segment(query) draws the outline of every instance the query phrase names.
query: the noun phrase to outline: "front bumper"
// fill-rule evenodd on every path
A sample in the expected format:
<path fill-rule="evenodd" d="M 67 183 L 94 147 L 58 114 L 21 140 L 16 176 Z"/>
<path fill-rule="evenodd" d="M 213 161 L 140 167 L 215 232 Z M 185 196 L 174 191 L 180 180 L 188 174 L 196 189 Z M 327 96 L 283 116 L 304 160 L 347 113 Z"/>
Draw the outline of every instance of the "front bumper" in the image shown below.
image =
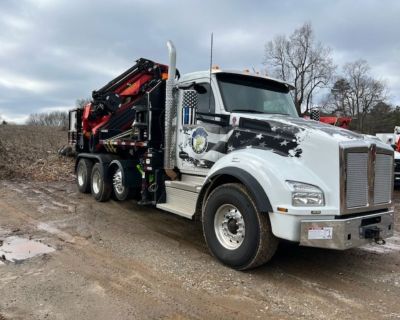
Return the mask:
<path fill-rule="evenodd" d="M 393 236 L 394 228 L 394 213 L 392 209 L 391 211 L 349 218 L 328 220 L 302 220 L 301 224 L 300 245 L 314 247 L 326 248 L 342 250 L 359 246 L 373 242 L 375 238 L 384 239 Z"/>

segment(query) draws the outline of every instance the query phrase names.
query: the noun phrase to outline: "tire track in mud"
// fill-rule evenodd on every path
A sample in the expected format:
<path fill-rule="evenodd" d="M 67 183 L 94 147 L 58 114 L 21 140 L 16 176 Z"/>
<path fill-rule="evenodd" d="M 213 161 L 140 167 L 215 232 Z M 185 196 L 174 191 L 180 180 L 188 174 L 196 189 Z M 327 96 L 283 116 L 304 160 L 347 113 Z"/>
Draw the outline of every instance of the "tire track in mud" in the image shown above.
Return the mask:
<path fill-rule="evenodd" d="M 237 315 L 242 313 L 244 309 L 242 308 L 237 309 L 237 305 L 242 303 L 240 302 L 246 297 L 235 298 L 233 295 L 230 303 L 235 302 L 231 306 L 225 302 L 225 304 L 219 305 L 215 305 L 214 298 L 204 304 L 201 309 L 208 310 L 204 315 L 202 312 L 202 316 L 195 317 L 198 318 L 207 318 L 206 314 L 210 315 L 215 313 L 216 318 L 224 318 L 229 310 L 233 310 L 232 318 L 237 316 Z M 195 313 L 193 311 L 193 305 L 199 304 L 201 305 L 202 296 L 204 295 L 204 291 L 200 290 L 201 294 L 197 297 L 193 294 L 191 295 L 195 296 L 194 300 L 189 303 L 190 307 L 186 305 L 185 309 L 188 309 L 188 315 L 191 317 L 195 316 Z M 253 301 L 254 304 L 258 305 L 259 308 L 252 307 L 250 312 L 244 312 L 243 317 L 246 313 L 248 318 L 250 314 L 254 314 L 254 310 L 262 310 L 264 315 L 266 312 L 263 305 L 263 301 L 259 301 L 255 299 L 247 298 L 247 300 Z M 165 288 L 165 291 L 171 291 L 171 288 L 175 287 L 179 280 L 183 280 L 178 277 L 173 279 L 173 281 L 168 281 Z M 178 295 L 171 295 L 173 296 L 172 300 L 172 304 L 176 305 L 177 297 L 178 296 L 182 295 L 182 291 L 176 294 Z M 221 314 L 218 315 L 217 309 L 222 309 Z M 178 291 L 186 288 L 178 286 Z M 213 310 L 209 310 L 209 306 L 212 306 Z M 70 261 L 72 257 L 68 257 L 67 260 Z M 164 294 L 164 296 L 169 296 L 169 292 L 168 294 Z M 103 260 L 110 257 L 108 256 L 101 260 Z M 89 272 L 90 275 L 95 272 Z M 86 254 L 86 246 L 84 251 Z M 229 300 L 229 296 L 227 296 L 227 300 Z M 283 315 L 280 316 L 284 319 Z M 189 223 L 186 220 L 185 223 Z M 84 260 L 90 260 L 89 258 Z M 130 263 L 130 269 L 132 266 Z M 124 286 L 120 286 L 121 289 Z M 219 296 L 218 299 L 222 299 Z M 98 281 L 102 280 L 100 278 Z M 124 292 L 124 289 L 121 290 Z M 171 276 L 170 274 L 167 275 Z M 118 281 L 117 286 L 118 288 Z M 26 219 L 29 220 L 31 219 Z"/>
<path fill-rule="evenodd" d="M 14 218 L 27 224 L 41 234 L 45 232 L 51 237 L 58 238 L 61 231 L 75 238 L 69 243 L 62 239 L 62 250 L 55 254 L 54 259 L 63 268 L 81 274 L 89 284 L 88 291 L 110 298 L 111 303 L 122 301 L 127 304 L 133 298 L 138 318 L 145 316 L 147 311 L 155 318 L 165 315 L 169 318 L 255 318 L 259 317 L 336 319 L 361 318 L 367 319 L 400 317 L 398 302 L 400 291 L 398 284 L 400 259 L 397 249 L 400 238 L 397 230 L 394 238 L 388 240 L 383 252 L 373 252 L 361 248 L 343 252 L 297 247 L 292 245 L 280 248 L 276 257 L 267 266 L 248 272 L 237 272 L 221 266 L 210 257 L 198 229 L 194 223 L 153 209 L 144 209 L 132 203 L 97 203 L 88 195 L 81 195 L 74 190 L 74 185 L 43 184 L 6 182 L 7 190 L 0 190 L 0 217 L 6 210 L 15 214 Z M 67 207 L 54 205 L 41 212 L 40 204 L 53 201 L 68 206 L 77 205 L 72 213 Z M 13 192 L 26 198 L 13 199 Z"/>
<path fill-rule="evenodd" d="M 44 214 L 46 214 L 47 209 L 55 210 L 60 208 L 67 211 L 71 213 L 75 213 L 78 202 L 74 201 L 70 198 L 66 198 L 64 194 L 67 190 L 67 188 L 54 187 L 50 187 L 43 183 L 21 182 L 14 183 L 7 181 L 0 181 L 1 185 L 10 190 L 15 192 L 21 196 L 25 196 L 27 201 L 34 203 L 40 203 L 38 211 Z M 65 184 L 69 186 L 71 184 Z"/>
<path fill-rule="evenodd" d="M 103 288 L 109 288 L 114 292 L 118 292 L 122 298 L 128 292 L 133 290 L 136 299 L 141 301 L 139 305 L 143 305 L 148 312 L 148 305 L 157 305 L 162 300 L 164 305 L 165 313 L 170 305 L 170 309 L 167 313 L 176 314 L 177 310 L 180 315 L 201 319 L 210 316 L 213 318 L 222 318 L 228 315 L 235 317 L 239 315 L 245 316 L 247 312 L 237 306 L 237 303 L 232 304 L 220 305 L 216 304 L 213 299 L 208 298 L 207 295 L 192 293 L 190 299 L 186 296 L 182 294 L 182 287 L 173 279 L 167 280 L 164 274 L 163 281 L 160 282 L 160 274 L 157 270 L 153 270 L 147 265 L 143 265 L 138 261 L 129 260 L 125 261 L 119 257 L 118 259 L 113 259 L 112 255 L 108 252 L 99 251 L 97 247 L 92 247 L 91 243 L 81 240 L 70 242 L 74 245 L 64 247 L 62 255 L 58 255 L 57 259 L 62 263 L 92 279 L 101 284 Z M 61 230 L 43 227 L 44 223 L 34 219 L 20 207 L 16 209 L 9 205 L 5 206 L 1 206 L 7 210 L 14 213 L 18 211 L 17 216 L 21 217 L 27 222 L 40 228 L 38 229 L 60 236 Z M 141 291 L 146 290 L 152 289 L 155 296 L 147 295 L 141 299 Z M 80 261 L 93 261 L 90 265 L 94 268 L 82 268 Z M 195 304 L 202 305 L 202 308 L 194 306 Z M 78 255 L 82 258 L 79 260 L 75 259 Z M 104 268 L 104 273 L 98 272 Z M 157 284 L 155 288 L 153 284 Z"/>

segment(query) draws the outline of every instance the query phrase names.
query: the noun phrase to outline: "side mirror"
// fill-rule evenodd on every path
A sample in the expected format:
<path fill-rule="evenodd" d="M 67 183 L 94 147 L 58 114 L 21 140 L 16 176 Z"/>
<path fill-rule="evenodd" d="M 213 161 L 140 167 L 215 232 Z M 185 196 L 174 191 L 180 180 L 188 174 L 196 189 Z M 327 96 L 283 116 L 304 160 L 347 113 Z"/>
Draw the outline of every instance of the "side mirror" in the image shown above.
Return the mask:
<path fill-rule="evenodd" d="M 184 90 L 183 89 L 181 98 L 182 116 L 182 124 L 184 125 L 188 125 L 195 124 L 196 120 L 196 112 L 198 105 L 198 92 L 195 90 Z"/>
<path fill-rule="evenodd" d="M 194 84 L 193 89 L 199 94 L 205 94 L 207 93 L 207 89 L 202 85 L 196 84 Z"/>
<path fill-rule="evenodd" d="M 178 85 L 178 89 L 185 90 L 194 90 L 199 94 L 203 94 L 207 93 L 207 90 L 203 85 L 193 82 L 185 85 Z"/>

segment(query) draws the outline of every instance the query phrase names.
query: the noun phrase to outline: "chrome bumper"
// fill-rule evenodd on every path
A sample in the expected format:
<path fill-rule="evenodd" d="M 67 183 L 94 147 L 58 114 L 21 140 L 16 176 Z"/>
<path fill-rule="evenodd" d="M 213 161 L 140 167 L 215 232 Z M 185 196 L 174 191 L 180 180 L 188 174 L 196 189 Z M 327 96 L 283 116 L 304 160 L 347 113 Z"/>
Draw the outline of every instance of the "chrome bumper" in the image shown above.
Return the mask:
<path fill-rule="evenodd" d="M 383 239 L 393 236 L 394 228 L 394 213 L 394 210 L 352 218 L 328 220 L 302 220 L 301 224 L 300 245 L 314 247 L 326 248 L 342 250 L 359 246 L 373 242 L 375 237 Z"/>

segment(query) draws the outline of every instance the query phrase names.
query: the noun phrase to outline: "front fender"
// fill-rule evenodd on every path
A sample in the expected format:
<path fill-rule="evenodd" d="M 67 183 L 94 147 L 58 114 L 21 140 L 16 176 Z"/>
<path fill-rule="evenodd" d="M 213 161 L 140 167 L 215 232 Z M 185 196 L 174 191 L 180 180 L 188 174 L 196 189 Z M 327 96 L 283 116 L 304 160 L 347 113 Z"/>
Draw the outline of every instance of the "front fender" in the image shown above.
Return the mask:
<path fill-rule="evenodd" d="M 265 213 L 272 212 L 273 210 L 267 195 L 262 187 L 255 177 L 246 171 L 240 168 L 232 166 L 226 166 L 216 171 L 207 178 L 199 195 L 205 195 L 209 193 L 208 190 L 213 189 L 214 184 L 218 182 L 220 177 L 232 177 L 239 181 L 246 187 L 255 203 L 257 208 L 259 212 Z"/>
<path fill-rule="evenodd" d="M 331 214 L 338 207 L 334 205 L 334 199 L 328 198 L 331 191 L 329 186 L 323 181 L 309 168 L 305 164 L 301 158 L 285 156 L 280 155 L 268 150 L 258 149 L 242 149 L 230 153 L 218 160 L 210 170 L 206 178 L 206 182 L 212 181 L 213 177 L 228 170 L 233 177 L 236 177 L 245 184 L 252 194 L 257 205 L 260 205 L 259 210 L 263 212 L 266 210 L 261 203 L 269 203 L 267 212 L 276 212 L 277 207 L 284 207 L 289 209 L 289 213 L 294 214 L 310 214 L 309 208 L 296 208 L 291 206 L 291 192 L 286 183 L 287 180 L 294 180 L 319 186 L 324 191 L 326 204 L 324 214 Z M 242 180 L 244 176 L 249 177 Z M 250 184 L 245 182 L 250 180 Z M 208 187 L 205 183 L 204 187 Z"/>

